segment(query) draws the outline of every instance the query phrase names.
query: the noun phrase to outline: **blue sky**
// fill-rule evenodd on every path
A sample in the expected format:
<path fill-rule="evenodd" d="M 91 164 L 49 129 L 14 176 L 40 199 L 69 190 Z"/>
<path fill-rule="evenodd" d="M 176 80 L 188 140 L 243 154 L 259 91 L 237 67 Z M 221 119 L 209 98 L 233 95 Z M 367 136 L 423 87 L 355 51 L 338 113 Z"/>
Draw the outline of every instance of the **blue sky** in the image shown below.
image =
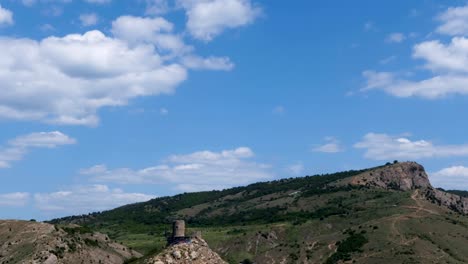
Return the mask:
<path fill-rule="evenodd" d="M 435 187 L 468 190 L 468 127 L 463 120 L 468 98 L 468 4 L 464 1 L 378 1 L 296 1 L 292 4 L 284 1 L 240 0 L 17 0 L 2 0 L 0 4 L 0 186 L 0 218 L 43 219 L 102 210 L 155 197 L 193 191 L 219 189 L 261 181 L 368 167 L 395 160 L 416 160 L 425 166 Z"/>

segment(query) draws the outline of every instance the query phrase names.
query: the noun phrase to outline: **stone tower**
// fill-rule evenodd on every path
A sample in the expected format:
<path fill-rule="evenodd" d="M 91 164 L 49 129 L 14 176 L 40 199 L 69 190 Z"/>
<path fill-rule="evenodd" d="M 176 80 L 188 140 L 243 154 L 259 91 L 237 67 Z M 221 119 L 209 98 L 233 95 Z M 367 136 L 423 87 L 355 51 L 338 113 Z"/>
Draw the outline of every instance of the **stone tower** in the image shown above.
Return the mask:
<path fill-rule="evenodd" d="M 177 220 L 173 222 L 173 238 L 184 238 L 185 236 L 185 221 L 183 220 Z"/>

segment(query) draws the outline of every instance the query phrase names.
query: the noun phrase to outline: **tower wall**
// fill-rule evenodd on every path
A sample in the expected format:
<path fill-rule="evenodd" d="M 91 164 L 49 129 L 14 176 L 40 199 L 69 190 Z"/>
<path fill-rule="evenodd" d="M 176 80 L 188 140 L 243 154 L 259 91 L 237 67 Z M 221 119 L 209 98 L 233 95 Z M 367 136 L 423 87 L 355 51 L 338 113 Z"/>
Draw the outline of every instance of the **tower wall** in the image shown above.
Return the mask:
<path fill-rule="evenodd" d="M 178 238 L 185 237 L 185 221 L 181 220 L 177 220 L 173 222 L 173 238 Z"/>

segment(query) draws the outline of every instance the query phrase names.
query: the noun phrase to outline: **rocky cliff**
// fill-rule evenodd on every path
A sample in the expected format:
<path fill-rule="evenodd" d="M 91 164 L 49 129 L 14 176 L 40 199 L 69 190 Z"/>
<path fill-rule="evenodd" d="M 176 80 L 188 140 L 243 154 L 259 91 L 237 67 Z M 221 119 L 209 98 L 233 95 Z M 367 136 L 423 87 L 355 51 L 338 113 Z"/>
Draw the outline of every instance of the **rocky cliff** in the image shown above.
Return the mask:
<path fill-rule="evenodd" d="M 203 239 L 199 238 L 192 238 L 190 242 L 173 245 L 164 250 L 164 251 L 156 256 L 148 259 L 144 262 L 147 264 L 227 264 L 219 255 L 210 249 L 208 245 Z"/>
<path fill-rule="evenodd" d="M 348 183 L 355 185 L 359 185 L 371 187 L 378 187 L 386 189 L 392 189 L 406 191 L 423 188 L 432 188 L 428 177 L 423 166 L 414 162 L 401 162 L 403 163 L 398 163 L 381 167 L 373 170 L 368 171 L 359 175 L 352 177 Z"/>
<path fill-rule="evenodd" d="M 75 264 L 87 263 L 122 264 L 127 260 L 136 257 L 140 257 L 142 255 L 122 245 L 111 241 L 106 235 L 93 232 L 82 227 L 76 226 L 59 227 L 50 224 L 27 221 L 0 221 L 0 263 L 17 264 Z"/>
<path fill-rule="evenodd" d="M 380 188 L 391 190 L 407 191 L 419 189 L 425 198 L 436 204 L 443 206 L 460 213 L 464 214 L 468 214 L 468 198 L 463 197 L 436 189 L 430 183 L 429 178 L 423 166 L 415 162 L 402 162 L 384 166 L 371 170 L 339 182 L 338 185 L 346 185 L 346 184 Z"/>

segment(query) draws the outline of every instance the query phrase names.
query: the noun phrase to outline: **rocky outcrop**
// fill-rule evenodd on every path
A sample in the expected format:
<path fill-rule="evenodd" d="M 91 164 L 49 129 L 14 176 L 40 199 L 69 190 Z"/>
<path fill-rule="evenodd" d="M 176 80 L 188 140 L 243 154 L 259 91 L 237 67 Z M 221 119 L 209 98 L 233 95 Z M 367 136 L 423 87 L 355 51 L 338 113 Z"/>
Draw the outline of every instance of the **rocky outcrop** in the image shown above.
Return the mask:
<path fill-rule="evenodd" d="M 403 162 L 377 168 L 363 173 L 353 177 L 347 183 L 353 185 L 359 185 L 371 187 L 375 187 L 405 191 L 424 188 L 432 188 L 432 187 L 423 166 L 415 162 Z"/>
<path fill-rule="evenodd" d="M 454 211 L 464 214 L 468 214 L 468 198 L 462 197 L 458 195 L 449 193 L 436 189 L 431 188 L 425 190 L 425 197 L 429 200 L 439 205 L 444 206 Z"/>
<path fill-rule="evenodd" d="M 203 239 L 199 238 L 192 238 L 189 242 L 176 244 L 171 246 L 167 248 L 160 254 L 145 261 L 146 264 L 227 264 L 219 255 L 210 249 L 208 245 Z"/>
<path fill-rule="evenodd" d="M 64 227 L 60 227 L 49 224 L 30 221 L 0 221 L 0 263 L 43 264 L 75 264 L 87 263 L 122 264 L 127 260 L 136 257 L 140 257 L 142 255 L 122 245 L 111 241 L 107 235 L 96 233 L 76 225 Z"/>
<path fill-rule="evenodd" d="M 454 211 L 464 214 L 468 214 L 468 199 L 454 194 L 449 193 L 433 188 L 423 166 L 415 162 L 403 162 L 384 166 L 368 171 L 340 182 L 339 185 L 347 185 L 345 184 L 380 188 L 390 190 L 409 191 L 419 189 L 426 199 L 434 203 L 448 208 Z"/>

